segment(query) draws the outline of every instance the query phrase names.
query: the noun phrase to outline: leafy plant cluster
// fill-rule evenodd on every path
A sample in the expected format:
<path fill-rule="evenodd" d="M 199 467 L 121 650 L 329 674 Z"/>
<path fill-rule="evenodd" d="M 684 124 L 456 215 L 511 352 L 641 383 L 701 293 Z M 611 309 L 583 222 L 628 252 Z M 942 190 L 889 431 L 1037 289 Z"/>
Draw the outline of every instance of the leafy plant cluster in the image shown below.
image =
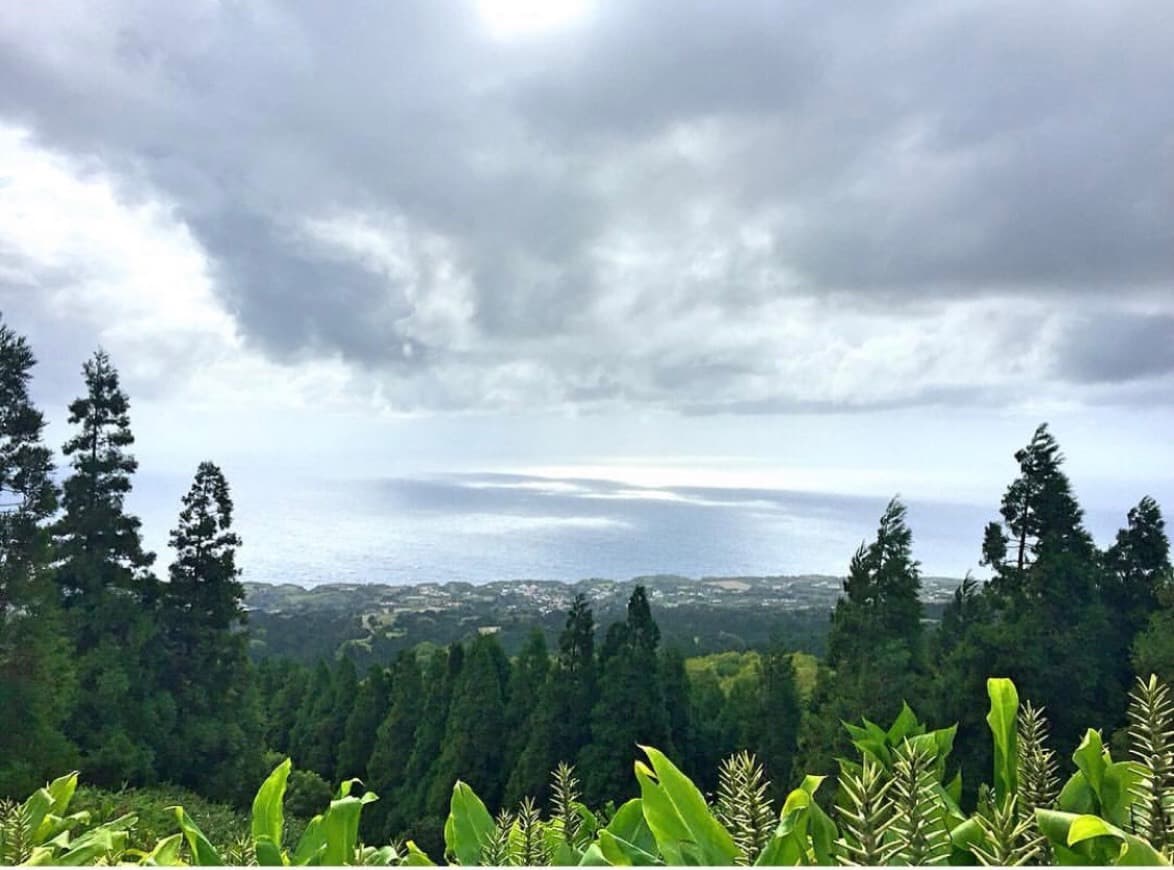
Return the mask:
<path fill-rule="evenodd" d="M 1174 852 L 1174 710 L 1167 687 L 1152 676 L 1135 687 L 1129 710 L 1132 760 L 1115 761 L 1097 731 L 1088 729 L 1072 757 L 1076 770 L 1061 788 L 1042 710 L 1020 702 L 1013 682 L 1002 677 L 988 680 L 988 725 L 994 749 L 993 785 L 981 785 L 977 810 L 968 815 L 961 810 L 961 774 L 950 771 L 957 726 L 929 731 L 907 705 L 887 730 L 867 720 L 846 727 L 857 753 L 853 760 L 841 759 L 837 793 L 829 813 L 816 798 L 827 778 L 807 775 L 777 810 L 770 800 L 765 772 L 750 753 L 735 754 L 721 764 L 719 792 L 711 800 L 661 751 L 645 746 L 634 768 L 640 794 L 611 811 L 592 811 L 582 802 L 574 769 L 563 763 L 553 772 L 549 813 L 544 815 L 531 797 L 494 817 L 471 787 L 458 779 L 451 793 L 444 831 L 445 859 L 461 865 L 519 866 L 688 865 L 694 866 L 905 865 L 1168 865 Z M 137 821 L 131 814 L 91 827 L 87 812 L 68 814 L 78 775 L 63 777 L 0 812 L 0 859 L 9 864 L 82 864 L 119 861 L 151 865 L 431 865 L 431 859 L 411 841 L 370 848 L 359 840 L 359 814 L 378 798 L 370 792 L 353 793 L 358 780 L 344 780 L 324 812 L 314 817 L 294 843 L 285 843 L 284 797 L 292 766 L 287 758 L 264 782 L 253 801 L 249 834 L 227 848 L 215 846 L 182 807 L 171 807 L 178 830 L 146 850 L 128 848 L 129 833 Z"/>

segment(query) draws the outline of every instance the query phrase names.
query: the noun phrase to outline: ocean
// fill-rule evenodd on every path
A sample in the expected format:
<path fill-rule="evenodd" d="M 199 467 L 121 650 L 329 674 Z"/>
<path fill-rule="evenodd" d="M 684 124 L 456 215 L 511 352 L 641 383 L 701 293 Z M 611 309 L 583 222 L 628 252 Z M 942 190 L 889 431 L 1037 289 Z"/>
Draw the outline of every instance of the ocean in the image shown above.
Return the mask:
<path fill-rule="evenodd" d="M 617 481 L 491 473 L 463 473 L 360 480 L 274 479 L 238 475 L 234 478 L 235 524 L 244 542 L 237 559 L 246 580 L 307 586 L 335 582 L 401 583 L 527 579 L 574 580 L 591 577 L 622 579 L 651 574 L 675 574 L 689 577 L 844 574 L 856 547 L 873 537 L 886 498 L 752 488 L 634 486 Z M 997 516 L 996 507 L 909 499 L 908 504 L 915 551 L 925 575 L 961 577 L 968 571 L 985 576 L 977 564 L 984 525 Z M 145 542 L 159 553 L 161 572 L 172 558 L 165 544 L 188 481 L 140 475 L 128 506 L 143 518 Z"/>

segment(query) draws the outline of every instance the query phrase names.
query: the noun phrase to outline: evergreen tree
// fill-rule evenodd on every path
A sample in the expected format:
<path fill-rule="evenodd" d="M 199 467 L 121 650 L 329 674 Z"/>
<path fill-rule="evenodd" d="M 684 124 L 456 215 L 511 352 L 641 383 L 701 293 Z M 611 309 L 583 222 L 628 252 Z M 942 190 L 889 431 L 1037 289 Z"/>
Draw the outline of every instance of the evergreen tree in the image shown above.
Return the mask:
<path fill-rule="evenodd" d="M 1129 513 L 1126 528 L 1119 531 L 1114 544 L 1106 554 L 1107 575 L 1104 590 L 1106 604 L 1117 620 L 1118 630 L 1126 648 L 1132 644 L 1134 637 L 1145 625 L 1151 615 L 1158 607 L 1158 593 L 1171 572 L 1170 549 L 1163 516 L 1156 501 L 1147 495 Z"/>
<path fill-rule="evenodd" d="M 1104 722 L 1111 730 L 1124 714 L 1123 645 L 1118 643 L 1102 594 L 1108 582 L 1099 556 L 1083 523 L 1083 512 L 1062 469 L 1063 455 L 1046 425 L 1039 426 L 1028 445 L 1014 454 L 1020 474 L 1009 486 L 1001 503 L 1002 524 L 988 525 L 983 542 L 983 562 L 991 567 L 993 577 L 982 592 L 963 588 L 947 610 L 935 648 L 940 651 L 934 690 L 936 719 L 959 722 L 959 756 L 971 782 L 984 773 L 991 760 L 982 736 L 985 730 L 982 712 L 969 698 L 980 697 L 986 676 L 1000 674 L 1013 678 L 1022 696 L 1048 707 L 1056 745 L 1075 745 L 1088 721 Z"/>
<path fill-rule="evenodd" d="M 506 794 L 509 800 L 519 800 L 528 794 L 541 801 L 546 797 L 550 771 L 560 762 L 574 762 L 591 739 L 590 711 L 595 704 L 597 689 L 593 614 L 585 595 L 576 594 L 559 638 L 559 651 L 538 699 L 537 706 L 530 720 L 526 743 L 507 783 Z"/>
<path fill-rule="evenodd" d="M 657 661 L 658 628 L 652 618 L 643 586 L 637 586 L 629 600 L 627 620 L 620 628 L 610 627 L 601 653 L 599 698 L 591 712 L 591 741 L 580 754 L 584 791 L 589 803 L 598 804 L 608 799 L 618 799 L 633 792 L 631 766 L 639 744 L 663 746 L 668 742 L 669 724 Z"/>
<path fill-rule="evenodd" d="M 152 660 L 157 641 L 158 582 L 149 571 L 155 556 L 142 548 L 139 519 L 125 512 L 124 503 L 137 462 L 125 449 L 135 442 L 129 426 L 129 402 L 119 386 L 118 375 L 105 352 L 99 351 L 83 367 L 87 394 L 71 404 L 69 420 L 78 432 L 62 448 L 72 468 L 63 488 L 64 514 L 55 529 L 59 563 L 57 578 L 75 648 L 79 690 L 67 731 L 82 751 L 82 771 L 88 782 L 115 787 L 123 782 L 144 783 L 155 779 L 154 743 L 160 734 L 169 733 L 178 715 L 168 696 L 157 691 Z"/>
<path fill-rule="evenodd" d="M 365 774 L 365 781 L 372 790 L 386 798 L 371 806 L 363 815 L 364 834 L 369 842 L 388 841 L 405 830 L 415 811 L 406 806 L 412 783 L 406 780 L 406 774 L 413 751 L 421 716 L 421 699 L 425 694 L 419 665 L 413 651 L 405 650 L 398 655 L 391 668 L 388 680 L 388 710 L 376 732 Z M 428 669 L 430 678 L 440 674 L 442 679 L 447 667 L 447 657 L 437 655 Z"/>
<path fill-rule="evenodd" d="M 311 770 L 324 778 L 333 774 L 335 767 L 335 744 L 331 743 L 335 702 L 334 679 L 327 661 L 319 660 L 312 673 L 309 685 L 290 736 L 290 753 L 296 765 L 301 768 Z"/>
<path fill-rule="evenodd" d="M 506 749 L 503 762 L 503 770 L 507 776 L 514 770 L 526 746 L 531 727 L 551 666 L 550 656 L 544 632 L 536 628 L 531 632 L 512 666 L 507 695 L 507 705 L 505 716 Z M 526 795 L 506 795 L 506 802 L 512 804 Z"/>
<path fill-rule="evenodd" d="M 464 659 L 463 666 L 454 686 L 441 754 L 432 775 L 426 810 L 442 817 L 448 806 L 453 786 L 458 778 L 468 783 L 489 806 L 499 806 L 503 784 L 505 701 L 509 663 L 494 635 L 480 635 L 473 640 Z"/>
<path fill-rule="evenodd" d="M 799 740 L 804 769 L 818 773 L 834 773 L 836 757 L 848 751 L 848 738 L 839 725 L 840 720 L 855 720 L 863 716 L 876 721 L 889 721 L 900 711 L 903 700 L 915 704 L 924 691 L 925 649 L 921 624 L 923 610 L 920 600 L 920 571 L 912 555 L 912 535 L 906 523 L 906 508 L 894 497 L 882 515 L 875 541 L 858 549 L 851 562 L 844 592 L 833 612 L 825 665 L 821 669 L 809 714 L 803 718 Z"/>
<path fill-rule="evenodd" d="M 764 765 L 770 777 L 775 798 L 780 804 L 790 790 L 802 710 L 796 684 L 792 655 L 781 642 L 776 641 L 762 654 L 760 662 L 760 684 L 756 717 L 752 720 L 753 736 L 752 745 L 759 761 Z"/>
<path fill-rule="evenodd" d="M 387 670 L 380 665 L 370 667 L 364 680 L 359 684 L 353 707 L 345 723 L 343 740 L 338 751 L 338 762 L 335 779 L 339 781 L 357 776 L 366 780 L 368 766 L 376 741 L 378 729 L 386 718 L 390 708 L 391 683 Z"/>
<path fill-rule="evenodd" d="M 243 796 L 249 787 L 241 782 L 245 771 L 259 772 L 262 727 L 259 705 L 252 685 L 246 647 L 244 593 L 235 559 L 241 538 L 232 530 L 233 506 L 227 481 L 218 467 L 208 461 L 200 465 L 169 540 L 177 555 L 161 595 L 162 637 L 166 666 L 162 676 L 180 712 L 174 732 L 159 747 L 160 764 L 171 780 L 215 798 L 230 799 Z"/>
<path fill-rule="evenodd" d="M 28 386 L 35 359 L 24 338 L 16 335 L 8 326 L 0 322 L 0 712 L 0 796 L 23 797 L 52 775 L 76 763 L 62 727 L 69 703 L 73 677 L 68 645 L 61 622 L 52 575 L 47 522 L 56 509 L 57 491 L 52 479 L 52 455 L 42 440 L 45 419 L 30 401 Z"/>
<path fill-rule="evenodd" d="M 434 653 L 425 673 L 421 709 L 404 778 L 404 786 L 395 799 L 408 822 L 401 834 L 410 829 L 414 837 L 419 833 L 442 839 L 443 807 L 428 805 L 432 784 L 441 772 L 439 761 L 444 745 L 451 703 L 464 665 L 465 651 L 461 644 L 454 644 L 445 650 L 438 650 Z"/>
<path fill-rule="evenodd" d="M 286 755 L 292 755 L 292 736 L 296 728 L 298 716 L 310 686 L 310 671 L 305 665 L 287 659 L 274 664 L 270 658 L 261 663 L 261 673 L 271 672 L 270 683 L 262 686 L 265 703 L 265 734 L 267 747 Z"/>

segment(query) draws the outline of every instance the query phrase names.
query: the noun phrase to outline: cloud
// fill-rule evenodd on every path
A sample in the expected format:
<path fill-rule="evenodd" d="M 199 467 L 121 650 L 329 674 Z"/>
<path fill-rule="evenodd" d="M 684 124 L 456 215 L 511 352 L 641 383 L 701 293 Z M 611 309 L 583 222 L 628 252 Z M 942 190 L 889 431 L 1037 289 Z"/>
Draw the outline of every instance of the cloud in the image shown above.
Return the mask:
<path fill-rule="evenodd" d="M 650 407 L 705 414 L 1017 403 L 1027 393 L 1059 402 L 1104 401 L 1106 384 L 1171 374 L 1160 337 L 1172 317 L 1174 208 L 1174 108 L 1161 84 L 1174 78 L 1174 41 L 1165 0 L 1073 4 L 1061 14 L 1047 3 L 878 3 L 850 11 L 823 3 L 602 3 L 544 33 L 513 39 L 480 21 L 476 4 L 362 2 L 331 9 L 263 0 L 162 6 L 106 0 L 96 10 L 55 2 L 0 13 L 0 110 L 9 162 L 0 203 L 19 202 L 27 219 L 0 221 L 0 304 L 19 327 L 60 321 L 60 333 L 39 326 L 48 356 L 92 336 L 121 341 L 146 390 L 176 390 L 173 371 L 187 371 L 213 393 L 276 379 L 292 402 L 311 384 L 339 398 L 403 412 Z M 1080 351 L 1092 310 L 1117 329 L 1100 352 Z M 36 178 L 74 198 L 35 199 Z"/>

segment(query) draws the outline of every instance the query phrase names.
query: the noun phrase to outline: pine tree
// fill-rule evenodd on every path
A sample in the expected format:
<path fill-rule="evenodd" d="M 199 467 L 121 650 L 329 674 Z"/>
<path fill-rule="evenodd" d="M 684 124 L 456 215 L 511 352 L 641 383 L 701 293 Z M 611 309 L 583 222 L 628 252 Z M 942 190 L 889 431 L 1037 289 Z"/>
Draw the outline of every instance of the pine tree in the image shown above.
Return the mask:
<path fill-rule="evenodd" d="M 68 641 L 63 631 L 52 578 L 47 521 L 56 509 L 57 491 L 52 479 L 52 454 L 42 440 L 45 419 L 30 401 L 28 387 L 35 359 L 25 339 L 0 322 L 0 795 L 23 796 L 42 784 L 49 776 L 77 762 L 62 729 L 73 680 Z"/>
<path fill-rule="evenodd" d="M 590 712 L 597 698 L 597 670 L 594 639 L 595 628 L 592 610 L 585 596 L 576 594 L 559 638 L 558 654 L 540 693 L 536 709 L 530 720 L 526 743 L 507 782 L 506 795 L 510 800 L 518 800 L 529 794 L 542 801 L 546 797 L 550 771 L 560 762 L 572 763 L 591 739 Z"/>
<path fill-rule="evenodd" d="M 638 585 L 629 600 L 626 623 L 609 628 L 600 657 L 600 696 L 591 712 L 591 742 L 581 751 L 579 768 L 583 771 L 584 793 L 591 804 L 619 798 L 632 792 L 631 765 L 639 744 L 666 746 L 669 735 L 669 723 L 657 661 L 658 628 L 652 619 L 644 587 Z"/>
<path fill-rule="evenodd" d="M 376 741 L 378 729 L 385 719 L 390 707 L 391 682 L 387 671 L 384 667 L 377 665 L 371 667 L 358 687 L 353 706 L 346 720 L 343 739 L 338 751 L 338 762 L 335 779 L 340 780 L 356 777 L 366 779 L 368 766 Z"/>
<path fill-rule="evenodd" d="M 468 783 L 489 806 L 499 806 L 503 784 L 505 699 L 509 665 L 497 639 L 491 635 L 480 635 L 470 644 L 459 676 L 454 686 L 441 754 L 432 775 L 426 810 L 442 816 L 448 805 L 454 783 L 458 778 Z"/>
<path fill-rule="evenodd" d="M 1106 554 L 1107 575 L 1104 591 L 1107 606 L 1117 619 L 1120 632 L 1127 648 L 1159 605 L 1158 592 L 1168 580 L 1171 572 L 1170 547 L 1160 506 L 1153 498 L 1146 496 L 1128 514 L 1127 527 L 1118 532 L 1115 543 Z"/>
<path fill-rule="evenodd" d="M 296 766 L 313 771 L 324 778 L 333 774 L 336 760 L 334 756 L 335 746 L 331 741 L 335 696 L 333 675 L 326 661 L 320 659 L 313 670 L 308 690 L 305 695 L 290 736 L 290 753 Z"/>
<path fill-rule="evenodd" d="M 400 653 L 393 664 L 388 677 L 388 710 L 375 733 L 372 748 L 364 775 L 366 784 L 376 793 L 386 797 L 363 813 L 364 836 L 371 842 L 389 841 L 403 831 L 414 816 L 415 809 L 407 806 L 413 785 L 405 779 L 413 752 L 420 720 L 424 690 L 419 664 L 413 651 L 405 650 Z M 444 675 L 448 657 L 436 656 L 429 668 L 430 676 Z"/>
<path fill-rule="evenodd" d="M 83 366 L 87 394 L 69 405 L 69 421 L 78 431 L 62 448 L 72 468 L 63 488 L 64 514 L 55 529 L 58 564 L 57 579 L 75 649 L 79 690 L 67 731 L 82 751 L 84 776 L 93 784 L 115 786 L 123 782 L 146 783 L 156 778 L 153 745 L 160 734 L 168 733 L 177 714 L 166 695 L 158 693 L 151 658 L 157 639 L 158 582 L 149 570 L 155 556 L 142 548 L 139 519 L 125 512 L 124 503 L 137 462 L 125 449 L 135 442 L 129 426 L 129 402 L 119 386 L 118 375 L 105 352 L 99 351 Z"/>
<path fill-rule="evenodd" d="M 170 544 L 177 554 L 161 593 L 162 640 L 166 665 L 161 676 L 180 712 L 174 731 L 159 748 L 160 761 L 170 780 L 224 800 L 243 795 L 242 771 L 259 771 L 262 726 L 246 649 L 244 590 L 236 563 L 236 551 L 242 541 L 232 529 L 233 507 L 229 487 L 220 468 L 209 462 L 200 463 L 191 487 L 183 499 L 177 527 L 170 534 Z"/>
<path fill-rule="evenodd" d="M 528 637 L 511 668 L 505 715 L 506 749 L 503 761 L 503 768 L 507 776 L 514 770 L 525 748 L 531 728 L 531 722 L 535 715 L 551 666 L 550 656 L 544 632 L 535 628 Z M 506 802 L 512 805 L 527 795 L 506 796 Z"/>
<path fill-rule="evenodd" d="M 874 542 L 861 545 L 852 559 L 844 591 L 833 612 L 826 661 L 812 699 L 810 714 L 803 718 L 799 740 L 804 769 L 820 773 L 835 773 L 835 758 L 848 750 L 847 736 L 836 723 L 864 716 L 875 721 L 888 721 L 900 711 L 903 700 L 914 704 L 924 692 L 926 657 L 921 621 L 923 610 L 920 600 L 920 571 L 912 553 L 912 535 L 906 523 L 906 507 L 894 497 L 882 515 Z"/>
<path fill-rule="evenodd" d="M 802 710 L 795 678 L 792 654 L 781 642 L 776 641 L 761 655 L 760 670 L 760 684 L 757 715 L 754 722 L 754 750 L 758 760 L 763 764 L 770 778 L 774 797 L 780 805 L 789 790 L 796 751 Z"/>

